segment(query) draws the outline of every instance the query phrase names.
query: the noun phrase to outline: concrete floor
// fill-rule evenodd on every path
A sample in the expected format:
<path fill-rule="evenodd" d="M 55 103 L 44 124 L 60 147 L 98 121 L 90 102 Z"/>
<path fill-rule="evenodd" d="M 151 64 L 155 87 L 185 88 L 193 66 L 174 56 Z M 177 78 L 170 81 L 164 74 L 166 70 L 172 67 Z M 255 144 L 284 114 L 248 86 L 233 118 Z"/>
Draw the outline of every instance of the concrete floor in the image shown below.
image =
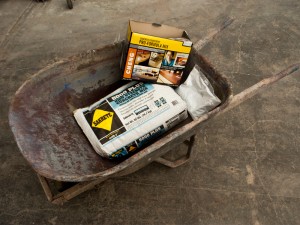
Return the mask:
<path fill-rule="evenodd" d="M 262 79 L 300 61 L 300 0 L 248 0 L 244 1 L 232 0 L 225 1 L 191 0 L 182 1 L 98 0 L 77 0 L 73 10 L 67 10 L 65 0 L 54 0 L 44 3 L 36 3 L 29 0 L 0 0 L 0 9 L 0 139 L 0 189 L 2 194 L 0 200 L 0 224 L 90 224 L 222 224 L 285 225 L 300 224 L 300 159 L 299 155 L 300 137 L 300 75 L 293 75 L 278 82 L 269 89 L 221 116 L 211 120 L 206 128 L 198 133 L 195 156 L 191 162 L 179 168 L 171 169 L 154 163 L 133 174 L 108 181 L 81 195 L 62 206 L 51 205 L 47 200 L 35 174 L 20 153 L 11 133 L 7 119 L 9 102 L 19 86 L 35 72 L 56 60 L 76 53 L 108 44 L 125 35 L 128 18 L 172 25 L 186 29 L 194 41 L 198 40 L 219 24 L 227 16 L 235 17 L 235 22 L 201 51 L 215 66 L 219 71 L 227 76 L 233 85 L 234 93 L 238 93 Z"/>

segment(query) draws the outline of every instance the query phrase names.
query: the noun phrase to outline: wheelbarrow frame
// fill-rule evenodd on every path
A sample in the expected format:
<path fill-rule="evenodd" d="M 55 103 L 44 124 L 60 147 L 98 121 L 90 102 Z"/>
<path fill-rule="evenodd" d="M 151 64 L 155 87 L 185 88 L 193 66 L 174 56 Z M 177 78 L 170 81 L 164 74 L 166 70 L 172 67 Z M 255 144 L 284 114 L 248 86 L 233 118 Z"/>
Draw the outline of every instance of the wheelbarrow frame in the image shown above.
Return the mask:
<path fill-rule="evenodd" d="M 36 157 L 28 154 L 25 144 L 23 127 L 19 127 L 23 119 L 29 118 L 20 118 L 21 113 L 20 101 L 24 100 L 24 95 L 28 94 L 27 91 L 37 87 L 37 84 L 45 82 L 48 75 L 55 74 L 55 70 L 60 70 L 60 68 L 65 68 L 71 72 L 79 69 L 92 67 L 100 61 L 108 59 L 99 57 L 98 52 L 106 52 L 110 49 L 121 49 L 121 44 L 116 44 L 110 46 L 86 52 L 55 63 L 45 68 L 35 75 L 21 86 L 17 92 L 11 104 L 9 116 L 10 124 L 19 148 L 24 156 L 36 172 L 48 199 L 53 203 L 60 204 L 91 188 L 107 179 L 132 173 L 149 164 L 154 161 L 169 167 L 174 168 L 187 162 L 191 157 L 192 149 L 197 131 L 200 127 L 204 125 L 203 121 L 207 120 L 226 108 L 232 96 L 231 86 L 228 82 L 227 79 L 217 72 L 204 57 L 200 56 L 194 48 L 191 54 L 197 62 L 198 65 L 206 72 L 210 74 L 210 79 L 218 80 L 219 84 L 223 86 L 223 91 L 219 96 L 222 100 L 222 104 L 207 114 L 201 120 L 193 121 L 189 120 L 185 125 L 172 130 L 163 137 L 148 146 L 127 159 L 106 170 L 97 173 L 84 175 L 62 175 L 54 174 L 39 168 Z M 161 157 L 171 150 L 176 149 L 180 143 L 184 143 L 188 146 L 187 153 L 178 159 L 171 161 Z M 68 189 L 57 194 L 52 189 L 50 184 L 51 180 L 67 182 L 80 182 Z M 120 52 L 116 52 L 112 57 L 120 56 Z M 71 112 L 68 116 L 72 117 Z"/>
<path fill-rule="evenodd" d="M 40 182 L 48 200 L 49 201 L 55 204 L 61 205 L 69 200 L 86 191 L 93 189 L 97 185 L 105 181 L 114 177 L 124 176 L 125 175 L 130 174 L 149 164 L 154 161 L 161 164 L 171 168 L 175 168 L 184 164 L 190 160 L 192 155 L 192 150 L 194 145 L 195 139 L 195 135 L 192 135 L 189 139 L 182 142 L 187 146 L 187 150 L 186 154 L 177 159 L 173 161 L 168 160 L 160 156 L 156 157 L 155 154 L 148 158 L 142 157 L 138 164 L 129 165 L 125 164 L 125 168 L 119 172 L 112 174 L 113 175 L 104 176 L 94 180 L 75 183 L 69 187 L 62 191 L 56 194 L 57 191 L 55 187 L 53 188 L 54 185 L 49 184 L 54 181 L 46 178 L 47 177 L 42 176 L 37 173 L 38 178 Z M 159 155 L 163 155 L 172 149 L 163 148 L 165 149 L 158 151 Z M 59 185 L 64 184 L 63 182 Z M 175 146 L 178 147 L 178 145 Z"/>
<path fill-rule="evenodd" d="M 107 46 L 103 48 L 89 51 L 55 63 L 53 65 L 46 67 L 29 80 L 23 84 L 17 92 L 11 104 L 9 115 L 9 121 L 17 143 L 20 150 L 25 157 L 36 172 L 46 195 L 49 201 L 56 204 L 62 204 L 81 193 L 90 189 L 109 178 L 123 176 L 134 172 L 154 161 L 169 167 L 174 168 L 185 163 L 191 158 L 195 137 L 199 129 L 203 127 L 209 119 L 233 108 L 251 97 L 278 80 L 296 71 L 299 71 L 299 64 L 293 65 L 281 72 L 263 80 L 237 95 L 233 96 L 231 86 L 225 77 L 218 73 L 208 61 L 196 52 L 202 47 L 218 33 L 233 21 L 228 19 L 220 28 L 215 30 L 202 40 L 196 43 L 191 55 L 203 71 L 210 76 L 217 80 L 222 87 L 224 93 L 218 93 L 223 103 L 208 113 L 193 121 L 190 120 L 183 125 L 172 130 L 161 138 L 125 160 L 105 170 L 93 174 L 68 176 L 52 174 L 35 166 L 36 161 L 31 159 L 26 153 L 24 146 L 24 133 L 20 132 L 19 125 L 20 120 L 18 112 L 18 102 L 22 96 L 22 91 L 30 86 L 34 79 L 39 79 L 41 75 L 60 67 L 67 67 L 70 72 L 80 69 L 92 67 L 98 62 L 105 59 L 97 58 L 97 52 L 106 51 L 111 48 L 118 49 L 119 44 L 112 46 Z M 166 153 L 178 147 L 182 143 L 188 144 L 187 153 L 178 159 L 172 161 L 168 160 L 163 157 Z M 50 184 L 52 180 L 66 182 L 80 182 L 59 193 L 55 193 Z M 113 57 L 119 56 L 120 52 L 110 55 Z"/>

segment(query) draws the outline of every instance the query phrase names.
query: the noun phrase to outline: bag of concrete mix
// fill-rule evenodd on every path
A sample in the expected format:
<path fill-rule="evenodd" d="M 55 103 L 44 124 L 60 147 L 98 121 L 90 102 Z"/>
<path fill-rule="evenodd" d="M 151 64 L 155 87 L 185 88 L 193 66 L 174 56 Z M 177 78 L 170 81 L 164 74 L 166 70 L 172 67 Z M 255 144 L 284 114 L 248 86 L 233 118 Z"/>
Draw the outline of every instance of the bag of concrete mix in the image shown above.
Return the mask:
<path fill-rule="evenodd" d="M 187 105 L 171 87 L 161 85 L 139 82 L 130 82 L 90 106 L 85 108 L 78 109 L 74 111 L 74 117 L 95 150 L 99 154 L 103 157 L 112 158 L 118 158 L 129 154 L 142 146 L 146 143 L 156 138 L 177 124 L 187 118 Z"/>

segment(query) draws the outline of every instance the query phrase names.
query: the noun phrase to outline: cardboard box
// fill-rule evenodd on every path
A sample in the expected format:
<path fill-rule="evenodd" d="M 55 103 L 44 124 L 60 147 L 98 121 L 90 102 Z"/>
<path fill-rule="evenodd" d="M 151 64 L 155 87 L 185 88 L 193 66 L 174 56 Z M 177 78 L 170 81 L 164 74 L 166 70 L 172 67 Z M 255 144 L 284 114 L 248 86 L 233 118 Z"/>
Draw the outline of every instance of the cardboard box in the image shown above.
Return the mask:
<path fill-rule="evenodd" d="M 124 49 L 121 65 L 123 72 L 123 79 L 128 80 L 138 80 L 146 82 L 165 84 L 171 86 L 178 86 L 181 82 L 185 67 L 192 47 L 192 43 L 188 35 L 184 30 L 164 25 L 139 22 L 130 20 L 128 28 L 127 43 Z"/>

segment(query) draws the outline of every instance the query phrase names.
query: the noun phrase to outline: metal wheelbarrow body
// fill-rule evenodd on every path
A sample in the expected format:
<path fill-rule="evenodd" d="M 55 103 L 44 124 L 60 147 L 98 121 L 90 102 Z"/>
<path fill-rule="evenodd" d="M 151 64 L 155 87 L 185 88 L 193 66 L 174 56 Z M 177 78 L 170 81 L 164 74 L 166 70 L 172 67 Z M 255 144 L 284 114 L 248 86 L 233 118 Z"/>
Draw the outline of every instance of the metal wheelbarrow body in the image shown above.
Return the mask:
<path fill-rule="evenodd" d="M 22 85 L 16 93 L 11 103 L 9 115 L 9 121 L 20 151 L 37 174 L 49 201 L 60 204 L 93 187 L 106 179 L 131 173 L 154 161 L 158 162 L 170 167 L 176 167 L 186 162 L 190 157 L 195 135 L 207 120 L 234 107 L 255 94 L 264 87 L 299 69 L 299 65 L 295 65 L 276 75 L 266 79 L 233 97 L 231 86 L 225 77 L 218 73 L 207 60 L 193 49 L 187 67 L 190 71 L 195 64 L 199 65 L 203 72 L 211 82 L 216 94 L 221 100 L 221 104 L 213 110 L 193 122 L 190 118 L 175 127 L 159 139 L 142 149 L 132 156 L 122 161 L 112 161 L 101 157 L 95 152 L 73 117 L 73 110 L 89 105 L 103 97 L 125 83 L 121 78 L 121 72 L 119 68 L 119 64 L 121 53 L 121 43 L 83 53 L 56 63 L 43 69 Z M 183 142 L 188 144 L 187 154 L 174 161 L 169 161 L 163 158 L 164 154 L 173 149 Z M 52 180 L 66 182 L 78 182 L 77 184 L 60 193 L 55 194 L 48 183 Z"/>

